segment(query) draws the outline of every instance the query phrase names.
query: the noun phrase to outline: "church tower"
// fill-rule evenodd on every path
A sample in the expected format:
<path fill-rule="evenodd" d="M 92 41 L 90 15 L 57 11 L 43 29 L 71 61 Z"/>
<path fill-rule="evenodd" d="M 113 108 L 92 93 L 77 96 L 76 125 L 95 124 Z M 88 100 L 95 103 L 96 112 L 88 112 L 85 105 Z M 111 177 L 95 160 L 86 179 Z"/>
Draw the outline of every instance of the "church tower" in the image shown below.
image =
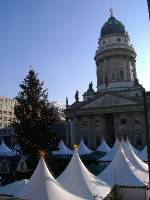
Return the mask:
<path fill-rule="evenodd" d="M 143 105 L 143 86 L 138 81 L 136 71 L 136 53 L 132 45 L 128 34 L 123 24 L 113 16 L 112 9 L 111 14 L 106 23 L 102 26 L 97 50 L 94 58 L 96 62 L 97 80 L 97 91 L 94 91 L 92 81 L 89 85 L 88 89 L 83 95 L 83 101 L 79 100 L 77 93 L 76 95 L 75 101 L 72 105 L 68 105 L 65 111 L 67 132 L 68 144 L 79 144 L 81 137 L 90 148 L 95 147 L 99 145 L 103 138 L 104 138 L 111 147 L 113 145 L 116 138 L 120 139 L 127 136 L 133 145 L 140 147 L 140 148 L 144 146 L 146 142 L 145 125 Z M 150 117 L 150 92 L 146 92 L 147 100 L 148 114 Z M 150 120 L 149 125 L 150 127 Z"/>
<path fill-rule="evenodd" d="M 110 91 L 116 91 L 125 90 L 132 87 L 137 80 L 136 69 L 136 54 L 134 49 L 131 43 L 130 44 L 130 39 L 128 34 L 125 29 L 125 26 L 119 21 L 114 17 L 112 12 L 111 10 L 111 15 L 107 22 L 104 24 L 101 30 L 100 38 L 98 42 L 98 48 L 96 51 L 95 58 L 97 69 L 97 92 L 105 92 L 107 88 Z"/>

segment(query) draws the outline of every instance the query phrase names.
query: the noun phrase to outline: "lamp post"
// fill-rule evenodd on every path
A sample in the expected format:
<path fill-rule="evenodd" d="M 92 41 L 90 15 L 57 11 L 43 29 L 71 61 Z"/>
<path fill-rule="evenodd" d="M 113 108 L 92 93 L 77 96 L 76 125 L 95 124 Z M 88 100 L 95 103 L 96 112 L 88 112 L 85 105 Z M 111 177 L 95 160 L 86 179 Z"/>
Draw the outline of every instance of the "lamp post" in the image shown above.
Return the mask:
<path fill-rule="evenodd" d="M 146 135 L 147 147 L 147 153 L 148 161 L 149 175 L 149 187 L 150 185 L 150 135 L 149 130 L 148 115 L 147 102 L 145 88 L 143 88 L 143 98 L 144 112 L 145 126 Z"/>

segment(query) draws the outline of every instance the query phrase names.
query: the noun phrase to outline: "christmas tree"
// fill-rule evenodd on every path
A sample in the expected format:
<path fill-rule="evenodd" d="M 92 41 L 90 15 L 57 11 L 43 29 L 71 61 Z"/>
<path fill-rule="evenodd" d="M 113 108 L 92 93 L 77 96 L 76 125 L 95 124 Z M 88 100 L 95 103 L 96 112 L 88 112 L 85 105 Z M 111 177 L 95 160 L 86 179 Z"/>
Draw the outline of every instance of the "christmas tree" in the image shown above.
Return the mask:
<path fill-rule="evenodd" d="M 43 90 L 43 85 L 44 83 L 39 81 L 38 76 L 39 75 L 34 72 L 34 70 L 30 69 L 29 72 L 24 80 L 20 85 L 20 91 L 15 99 L 17 103 L 16 104 L 14 112 L 15 112 L 16 120 L 13 124 L 14 131 L 17 141 L 21 146 L 23 152 L 29 155 L 35 155 L 38 151 L 39 149 L 50 150 L 50 151 L 55 149 L 57 145 L 58 140 L 57 135 L 54 129 L 55 115 L 54 117 L 53 109 L 50 105 L 48 101 L 48 95 L 47 90 Z"/>

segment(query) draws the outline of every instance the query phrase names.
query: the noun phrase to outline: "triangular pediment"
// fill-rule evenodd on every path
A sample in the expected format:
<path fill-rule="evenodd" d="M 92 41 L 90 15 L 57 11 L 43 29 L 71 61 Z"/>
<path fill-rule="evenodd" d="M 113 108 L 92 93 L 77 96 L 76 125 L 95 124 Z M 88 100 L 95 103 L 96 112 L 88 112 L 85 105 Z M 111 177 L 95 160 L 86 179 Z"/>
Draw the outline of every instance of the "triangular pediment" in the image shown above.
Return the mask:
<path fill-rule="evenodd" d="M 85 105 L 79 108 L 84 109 L 89 108 L 104 107 L 117 106 L 130 105 L 134 105 L 138 103 L 132 100 L 130 100 L 126 98 L 110 94 L 106 94 L 104 95 L 99 97 L 95 99 L 94 99 Z"/>

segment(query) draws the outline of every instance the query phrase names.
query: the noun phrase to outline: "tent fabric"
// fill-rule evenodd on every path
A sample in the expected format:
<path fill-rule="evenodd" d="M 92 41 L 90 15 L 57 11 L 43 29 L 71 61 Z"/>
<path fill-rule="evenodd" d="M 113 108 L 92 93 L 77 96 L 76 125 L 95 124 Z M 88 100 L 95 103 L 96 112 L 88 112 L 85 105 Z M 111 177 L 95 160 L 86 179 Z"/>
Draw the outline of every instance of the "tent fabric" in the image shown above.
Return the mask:
<path fill-rule="evenodd" d="M 141 187 L 148 185 L 148 173 L 144 172 L 138 168 L 135 168 L 137 167 L 131 164 L 133 164 L 126 156 L 121 145 L 118 145 L 118 149 L 116 154 L 113 160 L 107 168 L 100 174 L 98 176 L 100 179 L 111 185 L 130 186 L 134 187 L 133 186 Z"/>
<path fill-rule="evenodd" d="M 52 153 L 55 155 L 72 155 L 73 153 L 73 151 L 72 151 L 64 144 L 63 140 L 61 140 L 58 146 L 58 151 L 53 151 Z"/>
<path fill-rule="evenodd" d="M 102 162 L 111 162 L 115 156 L 117 151 L 118 145 L 120 142 L 119 143 L 118 139 L 116 139 L 115 143 L 112 148 L 106 155 L 99 159 L 98 160 Z"/>
<path fill-rule="evenodd" d="M 96 150 L 97 151 L 102 151 L 108 153 L 111 149 L 106 142 L 104 138 L 103 139 L 101 143 Z"/>
<path fill-rule="evenodd" d="M 130 141 L 123 141 L 121 144 L 125 154 L 128 159 L 133 166 L 137 168 L 135 169 L 138 169 L 147 173 L 148 173 L 148 165 L 143 162 L 135 153 L 132 148 L 129 142 Z"/>
<path fill-rule="evenodd" d="M 27 164 L 24 157 L 22 157 L 19 162 L 17 166 L 17 171 L 20 172 L 26 172 L 28 167 L 27 168 Z"/>
<path fill-rule="evenodd" d="M 70 193 L 63 188 L 54 178 L 48 169 L 45 162 L 43 158 L 41 158 L 35 170 L 28 183 L 16 196 L 17 197 L 22 199 L 31 200 L 61 200 L 59 199 L 68 200 L 83 200 L 83 198 L 78 197 Z"/>
<path fill-rule="evenodd" d="M 107 196 L 110 193 L 111 189 L 112 188 L 105 183 L 101 181 L 95 176 L 87 170 L 87 169 L 82 162 L 77 152 L 78 151 L 75 151 L 70 162 L 64 171 L 60 175 L 57 179 L 58 182 L 65 188 L 70 192 L 77 195 L 87 199 L 89 200 L 93 200 L 96 194 L 98 199 L 102 199 Z"/>
<path fill-rule="evenodd" d="M 28 180 L 26 179 L 22 179 L 24 180 L 17 181 L 13 183 L 5 185 L 5 186 L 0 187 L 0 194 L 4 195 L 15 196 L 28 182 Z"/>
<path fill-rule="evenodd" d="M 131 143 L 127 137 L 127 140 L 126 140 L 129 144 L 131 148 L 136 155 L 138 155 L 142 152 L 141 151 L 135 148 Z"/>
<path fill-rule="evenodd" d="M 17 154 L 14 152 L 8 147 L 6 145 L 4 142 L 5 141 L 3 141 L 0 146 L 0 156 L 14 156 Z"/>
<path fill-rule="evenodd" d="M 141 160 L 147 162 L 148 161 L 147 150 L 147 146 L 144 147 L 144 148 L 139 155 L 138 155 Z"/>
<path fill-rule="evenodd" d="M 78 147 L 78 154 L 81 155 L 87 155 L 92 153 L 93 151 L 88 148 L 85 144 L 82 138 Z"/>

